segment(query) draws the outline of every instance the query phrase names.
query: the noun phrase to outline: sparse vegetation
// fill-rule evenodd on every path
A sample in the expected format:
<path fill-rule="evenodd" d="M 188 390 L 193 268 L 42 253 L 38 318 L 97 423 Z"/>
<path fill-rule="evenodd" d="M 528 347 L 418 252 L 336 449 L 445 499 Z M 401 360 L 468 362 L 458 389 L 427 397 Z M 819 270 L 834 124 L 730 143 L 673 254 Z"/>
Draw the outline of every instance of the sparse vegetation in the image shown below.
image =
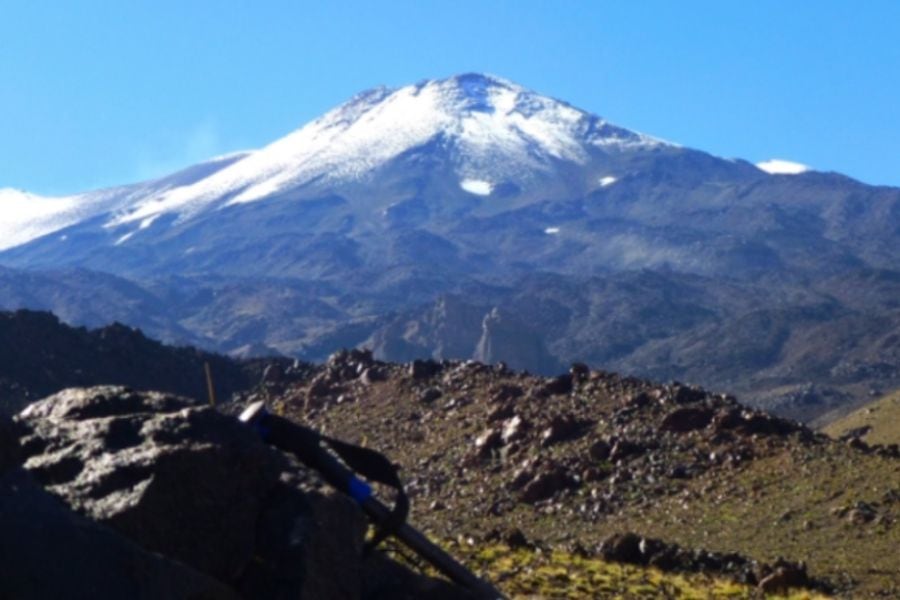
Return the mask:
<path fill-rule="evenodd" d="M 824 432 L 836 438 L 855 431 L 862 433 L 859 438 L 869 444 L 895 444 L 900 443 L 900 390 L 897 390 L 837 420 L 823 428 Z"/>
<path fill-rule="evenodd" d="M 760 598 L 760 593 L 757 587 L 735 582 L 729 579 L 701 574 L 668 573 L 655 568 L 643 568 L 557 550 L 546 551 L 524 548 L 514 549 L 502 544 L 488 545 L 474 545 L 454 541 L 448 544 L 450 550 L 465 560 L 470 567 L 499 586 L 512 599 L 551 599 L 584 600 L 599 598 L 634 599 L 678 598 L 690 600 Z M 828 598 L 825 594 L 808 590 L 794 589 L 767 597 L 795 600 L 816 600 Z"/>

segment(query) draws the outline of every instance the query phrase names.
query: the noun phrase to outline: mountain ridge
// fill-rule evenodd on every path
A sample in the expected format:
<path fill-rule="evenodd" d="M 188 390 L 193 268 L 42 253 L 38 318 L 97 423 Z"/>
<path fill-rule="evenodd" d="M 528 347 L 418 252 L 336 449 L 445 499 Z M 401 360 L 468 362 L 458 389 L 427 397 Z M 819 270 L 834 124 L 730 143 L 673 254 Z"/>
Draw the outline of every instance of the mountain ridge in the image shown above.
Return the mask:
<path fill-rule="evenodd" d="M 87 217 L 108 213 L 105 226 L 110 227 L 138 221 L 143 230 L 170 208 L 191 215 L 191 204 L 201 204 L 207 198 L 228 197 L 226 205 L 262 199 L 285 190 L 276 183 L 299 179 L 311 160 L 340 165 L 351 177 L 376 169 L 371 163 L 397 157 L 442 135 L 465 147 L 458 166 L 460 180 L 496 185 L 483 177 L 497 177 L 497 173 L 478 172 L 499 166 L 508 171 L 522 171 L 521 166 L 543 167 L 549 157 L 586 160 L 585 147 L 579 147 L 578 135 L 587 144 L 611 147 L 628 146 L 681 148 L 674 144 L 612 125 L 600 117 L 495 76 L 470 73 L 439 80 L 428 80 L 396 89 L 381 87 L 362 92 L 329 112 L 261 149 L 215 157 L 170 176 L 135 186 L 123 186 L 57 198 L 30 197 L 48 202 L 75 202 L 98 205 Z M 376 136 L 381 147 L 390 136 L 397 138 L 374 160 L 370 155 Z M 335 178 L 336 174 L 320 167 L 307 179 Z M 503 162 L 484 158 L 504 144 Z M 127 189 L 124 200 L 140 202 L 137 207 L 107 200 L 121 195 Z M 409 127 L 414 116 L 425 117 L 425 127 Z M 503 114 L 497 123 L 480 118 L 492 114 Z M 337 151 L 329 147 L 336 142 L 345 146 Z M 511 162 L 511 146 L 520 160 Z M 411 114 L 397 114 L 409 107 L 415 107 Z M 354 168 L 353 160 L 370 163 Z M 606 186 L 616 179 L 607 174 Z M 317 156 L 326 151 L 331 158 Z M 265 179 L 274 174 L 275 183 Z M 98 195 L 108 201 L 96 202 Z M 369 114 L 378 111 L 389 114 Z"/>
<path fill-rule="evenodd" d="M 811 419 L 841 403 L 861 403 L 870 392 L 897 387 L 900 365 L 889 342 L 900 321 L 894 296 L 900 253 L 900 189 L 865 185 L 834 173 L 770 174 L 746 161 L 725 159 L 630 132 L 574 107 L 503 80 L 475 74 L 364 93 L 265 148 L 202 164 L 162 179 L 86 195 L 98 213 L 0 253 L 11 283 L 0 297 L 0 307 L 39 305 L 79 320 L 87 312 L 61 296 L 99 298 L 81 289 L 99 283 L 98 272 L 129 283 L 104 282 L 111 314 L 125 314 L 164 340 L 184 339 L 223 352 L 262 347 L 305 359 L 321 360 L 340 346 L 373 345 L 384 359 L 407 359 L 411 348 L 425 357 L 506 359 L 534 372 L 552 372 L 558 364 L 579 360 L 659 378 L 672 378 L 736 390 L 770 406 L 782 405 L 789 416 Z M 482 338 L 485 319 L 495 308 L 506 322 L 525 324 L 533 351 L 514 357 L 509 343 Z M 473 316 L 430 330 L 426 314 L 447 294 L 461 298 Z M 58 290 L 37 281 L 60 272 L 84 274 L 61 278 Z M 132 308 L 147 293 L 152 319 Z M 440 338 L 453 329 L 464 345 Z M 5 228 L 23 229 L 8 214 Z M 443 354 L 451 346 L 461 355 Z"/>

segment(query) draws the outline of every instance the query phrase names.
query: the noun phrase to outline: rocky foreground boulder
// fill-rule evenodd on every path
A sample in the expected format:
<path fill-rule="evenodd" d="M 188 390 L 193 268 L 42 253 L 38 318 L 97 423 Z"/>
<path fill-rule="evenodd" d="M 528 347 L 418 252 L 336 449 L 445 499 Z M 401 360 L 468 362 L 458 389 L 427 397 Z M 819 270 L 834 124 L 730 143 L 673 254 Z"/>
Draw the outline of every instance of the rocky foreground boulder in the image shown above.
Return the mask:
<path fill-rule="evenodd" d="M 378 553 L 363 555 L 363 541 L 366 525 L 363 514 L 351 500 L 322 486 L 315 475 L 260 441 L 256 434 L 231 417 L 170 394 L 134 392 L 120 386 L 66 390 L 27 407 L 13 422 L 0 422 L 0 533 L 0 597 L 29 598 L 59 597 L 212 598 L 467 598 L 467 593 L 445 582 L 418 575 Z"/>

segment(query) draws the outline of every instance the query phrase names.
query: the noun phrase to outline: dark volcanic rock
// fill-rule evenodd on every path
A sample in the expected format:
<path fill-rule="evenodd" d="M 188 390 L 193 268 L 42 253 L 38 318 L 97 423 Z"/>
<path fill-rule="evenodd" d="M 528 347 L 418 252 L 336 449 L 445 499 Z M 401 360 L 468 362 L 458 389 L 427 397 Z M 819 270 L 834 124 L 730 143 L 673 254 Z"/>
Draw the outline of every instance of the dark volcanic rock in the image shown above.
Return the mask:
<path fill-rule="evenodd" d="M 587 424 L 570 415 L 555 416 L 549 425 L 541 434 L 541 445 L 547 447 L 560 442 L 570 440 L 577 437 L 583 432 Z"/>
<path fill-rule="evenodd" d="M 110 529 L 77 514 L 57 498 L 48 493 L 25 470 L 17 469 L 0 476 L 0 597 L 21 600 L 40 600 L 54 598 L 84 599 L 125 598 L 152 600 L 159 598 L 185 599 L 236 600 L 240 597 L 225 585 L 182 564 L 146 550 Z"/>
<path fill-rule="evenodd" d="M 276 386 L 283 383 L 285 379 L 285 372 L 283 366 L 278 363 L 271 363 L 265 367 L 262 375 L 261 382 L 264 385 L 271 385 Z"/>
<path fill-rule="evenodd" d="M 598 546 L 597 553 L 606 560 L 645 566 L 650 565 L 666 571 L 699 572 L 729 576 L 738 581 L 758 585 L 766 593 L 784 591 L 791 587 L 826 587 L 822 583 L 809 579 L 804 563 L 795 563 L 779 559 L 772 564 L 762 564 L 736 553 L 722 554 L 701 549 L 691 550 L 656 539 L 643 537 L 631 532 L 612 534 Z"/>
<path fill-rule="evenodd" d="M 25 465 L 37 479 L 75 508 L 102 523 L 106 523 L 147 548 L 172 557 L 223 580 L 230 580 L 252 558 L 256 521 L 266 494 L 275 486 L 279 473 L 278 457 L 238 421 L 206 408 L 197 408 L 188 400 L 156 393 L 141 394 L 114 387 L 67 390 L 28 407 L 19 417 L 33 429 L 33 434 L 24 440 L 26 451 L 40 447 L 41 453 L 32 452 Z"/>
<path fill-rule="evenodd" d="M 564 467 L 558 465 L 554 465 L 540 472 L 530 481 L 525 485 L 521 492 L 521 501 L 528 503 L 533 503 L 548 499 L 565 489 L 576 486 L 576 482 Z"/>
<path fill-rule="evenodd" d="M 573 376 L 567 373 L 550 379 L 539 388 L 538 393 L 544 395 L 561 395 L 570 393 L 573 389 Z"/>
<path fill-rule="evenodd" d="M 604 461 L 609 458 L 611 450 L 610 444 L 602 440 L 598 440 L 591 445 L 589 449 L 589 454 L 592 459 L 599 461 Z"/>
<path fill-rule="evenodd" d="M 621 460 L 633 457 L 641 454 L 645 451 L 645 447 L 641 444 L 630 440 L 620 439 L 613 444 L 610 452 L 609 459 L 613 461 Z"/>
<path fill-rule="evenodd" d="M 677 386 L 673 395 L 673 401 L 677 404 L 684 404 L 702 401 L 706 394 L 702 389 L 693 387 L 681 386 Z"/>
<path fill-rule="evenodd" d="M 642 538 L 636 534 L 628 532 L 629 533 L 615 534 L 604 540 L 600 545 L 599 550 L 600 555 L 606 560 L 634 564 L 645 564 L 645 559 L 641 549 Z"/>
<path fill-rule="evenodd" d="M 718 432 L 720 432 L 737 428 L 743 421 L 740 410 L 736 408 L 727 408 L 719 411 L 714 417 L 712 423 L 713 428 Z"/>
<path fill-rule="evenodd" d="M 9 418 L 0 413 L 0 475 L 9 469 L 18 465 L 21 460 L 21 452 L 19 447 L 18 434 L 16 426 Z"/>
<path fill-rule="evenodd" d="M 443 393 L 439 388 L 431 387 L 425 390 L 421 393 L 419 397 L 419 401 L 425 404 L 429 404 L 433 402 L 442 397 Z"/>
<path fill-rule="evenodd" d="M 504 543 L 513 549 L 524 548 L 529 548 L 533 547 L 521 529 L 514 527 L 502 533 L 500 537 Z"/>
<path fill-rule="evenodd" d="M 574 379 L 579 381 L 584 379 L 588 377 L 590 373 L 590 368 L 585 364 L 580 362 L 572 363 L 569 369 L 569 373 Z"/>
<path fill-rule="evenodd" d="M 797 588 L 810 586 L 811 582 L 806 569 L 804 565 L 782 561 L 777 561 L 772 572 L 760 579 L 758 586 L 764 593 L 769 594 L 786 592 L 790 588 Z"/>
<path fill-rule="evenodd" d="M 781 435 L 786 435 L 803 429 L 803 426 L 795 422 L 777 417 L 764 413 L 754 413 L 743 414 L 743 423 L 739 424 L 739 429 L 746 434 Z"/>
<path fill-rule="evenodd" d="M 690 408 L 686 407 L 677 409 L 667 414 L 664 418 L 660 426 L 660 430 L 667 431 L 679 432 L 681 433 L 704 428 L 710 423 L 714 415 L 713 410 L 708 408 Z"/>
<path fill-rule="evenodd" d="M 366 385 L 370 385 L 376 382 L 384 381 L 386 377 L 384 373 L 380 368 L 374 366 L 363 369 L 359 377 L 360 381 Z"/>
<path fill-rule="evenodd" d="M 74 509 L 146 549 L 170 557 L 231 586 L 244 597 L 360 598 L 364 587 L 377 586 L 373 578 L 386 568 L 411 590 L 427 589 L 430 581 L 388 561 L 377 569 L 363 563 L 362 549 L 365 524 L 362 512 L 350 498 L 321 489 L 314 475 L 291 466 L 285 457 L 259 440 L 256 433 L 230 417 L 182 398 L 156 393 L 137 393 L 118 386 L 67 390 L 29 407 L 17 417 L 30 429 L 22 443 L 28 474 Z M 170 591 L 148 583 L 149 595 L 115 594 L 98 597 L 182 597 L 181 589 L 205 578 L 183 576 L 181 586 Z M 446 593 L 459 592 L 454 586 L 434 583 Z M 93 547 L 87 544 L 84 555 L 89 557 Z M 211 593 L 204 597 L 229 597 Z M 59 535 L 66 535 L 63 522 Z M 111 569 L 121 562 L 110 561 Z"/>
<path fill-rule="evenodd" d="M 428 379 L 436 375 L 441 372 L 442 368 L 441 364 L 439 362 L 432 360 L 419 360 L 417 359 L 410 362 L 408 368 L 408 372 L 410 377 L 417 380 L 424 379 Z"/>
<path fill-rule="evenodd" d="M 524 395 L 524 391 L 521 386 L 508 384 L 504 384 L 498 386 L 492 390 L 490 398 L 491 402 L 499 403 L 517 399 Z"/>

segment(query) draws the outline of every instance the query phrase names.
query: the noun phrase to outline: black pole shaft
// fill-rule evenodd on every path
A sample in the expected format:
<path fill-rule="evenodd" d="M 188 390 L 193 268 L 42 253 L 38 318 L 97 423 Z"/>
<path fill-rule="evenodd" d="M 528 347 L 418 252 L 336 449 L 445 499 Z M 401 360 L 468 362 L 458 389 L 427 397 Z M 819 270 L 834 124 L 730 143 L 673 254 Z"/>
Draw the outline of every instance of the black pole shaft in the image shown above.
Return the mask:
<path fill-rule="evenodd" d="M 397 538 L 449 579 L 487 598 L 503 598 L 502 594 L 487 582 L 479 578 L 438 546 L 432 542 L 423 534 L 405 522 L 396 533 Z M 390 511 L 387 507 L 375 498 L 371 497 L 365 501 L 361 505 L 365 512 L 377 522 L 386 518 Z"/>
<path fill-rule="evenodd" d="M 266 441 L 284 451 L 290 452 L 307 465 L 320 473 L 327 482 L 346 494 L 351 482 L 357 481 L 356 475 L 333 455 L 320 445 L 318 433 L 308 428 L 267 412 L 263 404 L 259 403 L 247 409 L 241 416 L 241 420 L 257 428 Z M 396 537 L 440 572 L 454 582 L 487 599 L 503 599 L 503 595 L 489 583 L 481 579 L 409 524 L 404 523 L 396 533 Z M 357 499 L 364 511 L 377 523 L 383 522 L 391 513 L 390 509 L 373 496 L 369 495 L 364 499 Z"/>

